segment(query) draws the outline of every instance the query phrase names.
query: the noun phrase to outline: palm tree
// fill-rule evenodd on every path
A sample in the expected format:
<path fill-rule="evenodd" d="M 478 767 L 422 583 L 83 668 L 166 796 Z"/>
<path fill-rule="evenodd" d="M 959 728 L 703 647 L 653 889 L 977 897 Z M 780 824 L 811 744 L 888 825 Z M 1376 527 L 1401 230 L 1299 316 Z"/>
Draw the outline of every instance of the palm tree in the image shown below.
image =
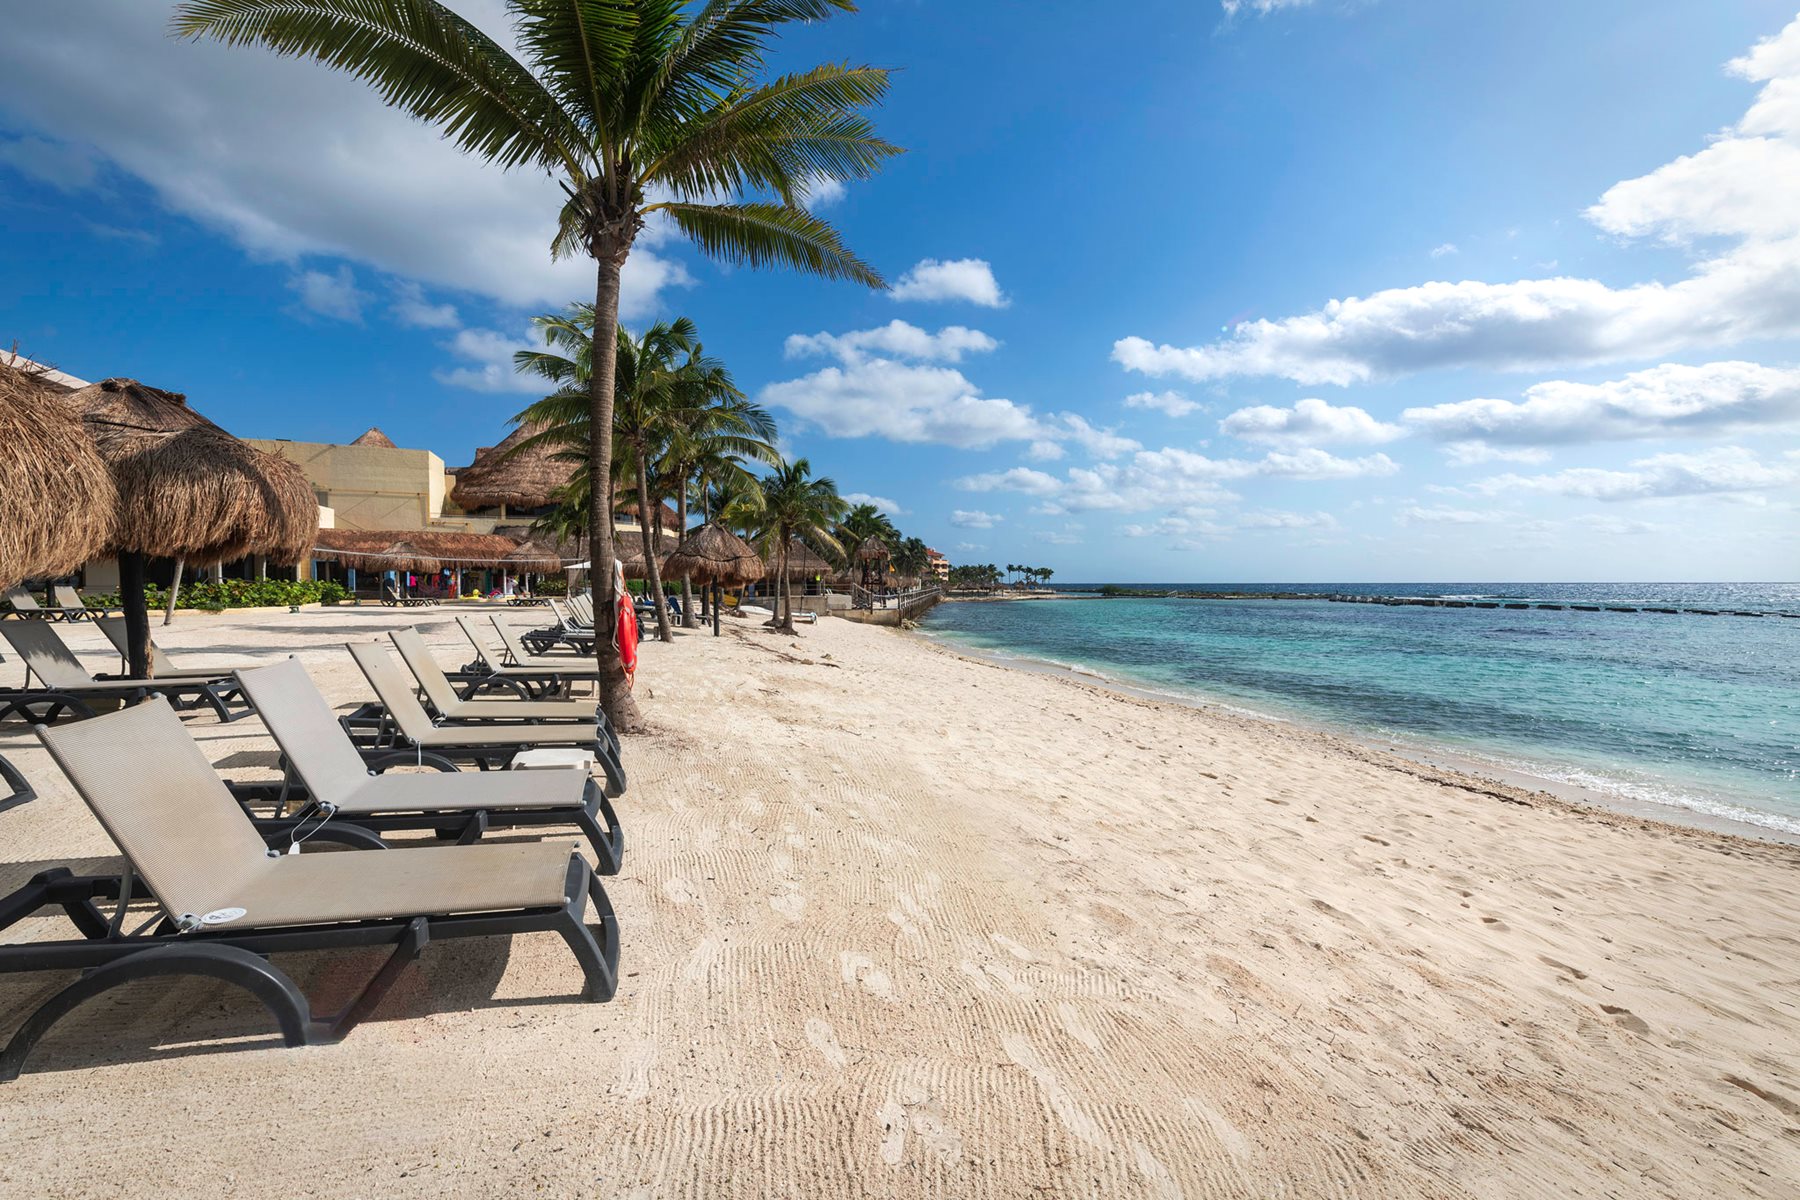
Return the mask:
<path fill-rule="evenodd" d="M 823 65 L 766 79 L 767 48 L 785 26 L 855 10 L 848 0 L 506 0 L 524 62 L 438 0 L 181 0 L 171 21 L 174 34 L 265 47 L 283 55 L 311 58 L 371 83 L 389 104 L 441 129 L 461 149 L 505 168 L 522 167 L 552 174 L 565 193 L 552 255 L 587 254 L 596 264 L 588 458 L 592 479 L 611 479 L 615 354 L 621 275 L 636 239 L 650 221 L 665 218 L 707 254 L 752 267 L 783 266 L 881 288 L 881 276 L 846 247 L 835 229 L 803 207 L 809 191 L 823 184 L 868 178 L 899 148 L 876 136 L 864 110 L 880 102 L 888 86 L 887 71 L 867 66 Z M 631 729 L 640 721 L 617 659 L 601 638 L 596 645 L 603 707 L 615 725 Z M 590 487 L 591 550 L 603 567 L 614 559 L 606 488 Z M 612 575 L 604 568 L 595 574 L 600 613 L 611 612 Z"/>
<path fill-rule="evenodd" d="M 774 418 L 765 408 L 745 398 L 732 384 L 729 374 L 722 371 L 709 379 L 710 402 L 699 408 L 688 421 L 678 421 L 666 431 L 664 450 L 665 474 L 674 484 L 679 523 L 685 535 L 688 522 L 689 500 L 696 484 L 703 497 L 707 481 L 735 471 L 749 478 L 742 465 L 746 459 L 772 465 L 779 461 Z M 696 627 L 691 584 L 685 575 L 682 581 L 683 626 Z"/>
<path fill-rule="evenodd" d="M 873 504 L 861 503 L 850 509 L 839 525 L 838 534 L 848 550 L 852 550 L 872 536 L 891 549 L 900 539 L 899 532 L 890 518 Z"/>
<path fill-rule="evenodd" d="M 915 537 L 903 538 L 894 549 L 891 561 L 899 575 L 912 577 L 916 582 L 921 580 L 929 565 L 928 547 L 922 539 Z"/>
<path fill-rule="evenodd" d="M 798 635 L 793 622 L 791 587 L 788 579 L 789 549 L 795 536 L 826 553 L 841 554 L 843 549 L 830 530 L 844 518 L 847 507 L 831 478 L 811 478 L 809 461 L 804 458 L 777 465 L 760 483 L 763 501 L 760 527 L 764 556 L 776 560 L 776 612 L 772 623 L 786 633 Z"/>

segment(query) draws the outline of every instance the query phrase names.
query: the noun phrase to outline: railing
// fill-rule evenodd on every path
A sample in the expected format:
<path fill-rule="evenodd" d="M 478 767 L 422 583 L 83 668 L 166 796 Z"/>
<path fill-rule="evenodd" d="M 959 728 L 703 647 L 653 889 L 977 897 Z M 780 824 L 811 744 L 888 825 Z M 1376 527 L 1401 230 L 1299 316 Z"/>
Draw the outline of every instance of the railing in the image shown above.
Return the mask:
<path fill-rule="evenodd" d="M 900 619 L 904 620 L 930 607 L 943 598 L 943 588 L 934 586 L 899 592 L 874 592 L 852 583 L 851 588 L 852 609 L 874 612 L 897 610 Z"/>

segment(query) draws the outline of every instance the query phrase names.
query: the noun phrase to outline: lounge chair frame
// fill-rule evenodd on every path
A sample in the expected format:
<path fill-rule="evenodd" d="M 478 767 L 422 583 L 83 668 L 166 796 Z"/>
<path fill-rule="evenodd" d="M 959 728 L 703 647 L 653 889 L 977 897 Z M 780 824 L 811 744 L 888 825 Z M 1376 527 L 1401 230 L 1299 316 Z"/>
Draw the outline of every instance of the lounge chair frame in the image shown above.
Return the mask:
<path fill-rule="evenodd" d="M 229 932 L 181 932 L 166 915 L 147 930 L 123 933 L 124 919 L 134 892 L 143 887 L 133 874 L 77 876 L 64 867 L 46 870 L 0 902 L 0 932 L 45 910 L 61 908 L 81 937 L 0 947 L 0 974 L 77 969 L 84 975 L 33 1010 L 0 1053 L 0 1083 L 16 1079 L 29 1053 L 56 1022 L 85 1002 L 116 987 L 149 977 L 204 976 L 230 983 L 257 998 L 274 1017 L 287 1047 L 339 1042 L 376 1008 L 404 970 L 434 940 L 552 931 L 562 936 L 584 971 L 584 999 L 604 1002 L 615 994 L 619 953 L 617 919 L 599 880 L 582 857 L 571 854 L 563 905 L 501 913 L 427 916 Z M 318 1016 L 298 984 L 265 957 L 273 953 L 391 945 L 393 952 L 358 993 L 336 1012 Z M 600 918 L 599 938 L 582 920 L 590 902 Z M 97 906 L 100 899 L 117 902 L 110 920 Z"/>
<path fill-rule="evenodd" d="M 164 695 L 178 712 L 209 706 L 224 724 L 249 716 L 251 711 L 228 672 L 212 678 L 136 679 L 89 673 L 46 622 L 28 625 L 0 627 L 0 635 L 12 644 L 25 662 L 27 686 L 35 675 L 44 686 L 40 688 L 0 689 L 0 723 L 13 716 L 34 724 L 52 724 L 67 714 L 81 720 L 97 715 L 89 701 L 125 701 L 134 703 L 152 695 Z M 70 676 L 69 682 L 50 683 L 39 668 L 53 663 Z M 88 678 L 85 684 L 73 687 L 76 672 Z"/>

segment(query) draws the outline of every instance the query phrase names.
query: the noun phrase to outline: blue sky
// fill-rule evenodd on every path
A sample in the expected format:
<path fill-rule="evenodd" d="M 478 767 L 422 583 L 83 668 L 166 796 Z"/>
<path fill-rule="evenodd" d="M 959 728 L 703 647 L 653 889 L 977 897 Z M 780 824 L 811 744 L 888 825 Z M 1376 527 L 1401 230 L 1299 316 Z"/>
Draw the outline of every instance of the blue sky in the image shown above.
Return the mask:
<path fill-rule="evenodd" d="M 1368 0 L 1196 0 L 1132 6 L 1130 21 L 1087 4 L 867 0 L 862 11 L 790 37 L 781 64 L 848 59 L 899 68 L 879 129 L 909 150 L 880 176 L 818 203 L 895 286 L 886 294 L 789 275 L 722 269 L 670 237 L 642 243 L 627 273 L 628 320 L 684 315 L 782 421 L 785 447 L 851 492 L 884 498 L 901 524 L 959 560 L 1050 564 L 1064 580 L 1795 579 L 1800 562 L 1800 31 L 1793 2 Z M 532 397 L 506 367 L 531 315 L 592 294 L 591 270 L 547 258 L 555 186 L 466 161 L 353 82 L 312 65 L 163 37 L 169 5 L 141 0 L 76 0 L 11 9 L 0 51 L 0 342 L 88 379 L 123 374 L 187 392 L 196 407 L 242 435 L 345 441 L 372 423 L 459 466 Z M 452 6 L 503 35 L 500 0 L 457 0 Z"/>

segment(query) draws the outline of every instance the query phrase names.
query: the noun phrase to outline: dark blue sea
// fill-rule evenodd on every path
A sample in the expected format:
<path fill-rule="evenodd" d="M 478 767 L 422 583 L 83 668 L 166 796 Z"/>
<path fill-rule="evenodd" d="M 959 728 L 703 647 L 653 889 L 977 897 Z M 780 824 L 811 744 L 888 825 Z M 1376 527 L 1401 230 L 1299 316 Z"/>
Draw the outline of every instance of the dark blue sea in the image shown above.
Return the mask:
<path fill-rule="evenodd" d="M 1779 834 L 1800 835 L 1800 621 L 1773 614 L 1800 611 L 1800 584 L 1487 584 L 1250 583 L 1225 585 L 1133 584 L 1165 590 L 1281 591 L 1756 611 L 1766 617 L 1388 606 L 1307 600 L 1121 598 L 942 604 L 925 617 L 924 631 L 964 646 L 1083 670 L 1120 683 L 1326 727 L 1424 754 L 1445 756 L 1582 790 L 1667 819 L 1724 820 Z"/>

